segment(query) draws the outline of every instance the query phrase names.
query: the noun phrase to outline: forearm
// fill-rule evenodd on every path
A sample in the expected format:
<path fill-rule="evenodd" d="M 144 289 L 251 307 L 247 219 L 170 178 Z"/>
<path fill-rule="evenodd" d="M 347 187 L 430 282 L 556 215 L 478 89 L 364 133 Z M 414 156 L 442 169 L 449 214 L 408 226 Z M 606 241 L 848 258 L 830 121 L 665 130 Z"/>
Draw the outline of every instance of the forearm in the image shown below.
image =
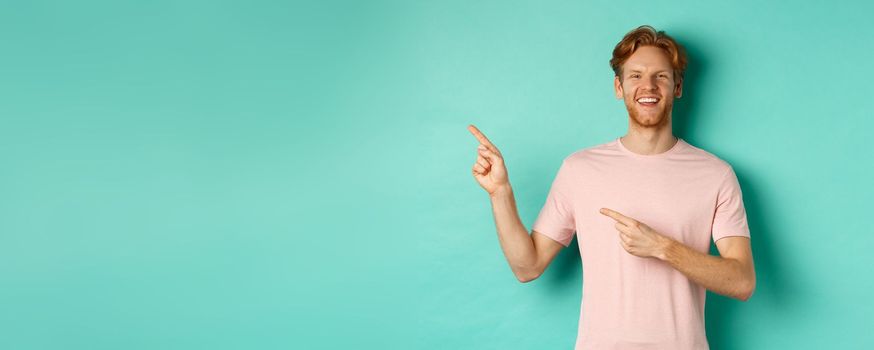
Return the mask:
<path fill-rule="evenodd" d="M 521 279 L 527 279 L 536 274 L 537 255 L 535 246 L 531 237 L 522 222 L 518 214 L 512 189 L 509 185 L 490 195 L 497 232 L 501 247 L 508 262 L 515 275 Z"/>
<path fill-rule="evenodd" d="M 748 268 L 738 260 L 719 257 L 698 252 L 675 240 L 666 237 L 662 251 L 657 258 L 664 261 L 694 282 L 715 293 L 745 301 L 749 298 L 752 292 L 752 286 L 747 272 Z"/>

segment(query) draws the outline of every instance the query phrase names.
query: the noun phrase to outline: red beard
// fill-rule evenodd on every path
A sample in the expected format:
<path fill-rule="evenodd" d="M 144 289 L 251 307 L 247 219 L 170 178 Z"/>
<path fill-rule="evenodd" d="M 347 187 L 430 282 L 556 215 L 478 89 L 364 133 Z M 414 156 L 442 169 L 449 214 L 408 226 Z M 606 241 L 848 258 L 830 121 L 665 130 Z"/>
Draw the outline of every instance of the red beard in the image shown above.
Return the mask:
<path fill-rule="evenodd" d="M 626 107 L 633 123 L 640 127 L 647 128 L 658 128 L 666 126 L 669 121 L 669 112 L 672 108 L 672 101 L 668 101 L 665 106 L 653 116 L 650 114 L 645 117 L 640 115 L 637 108 L 637 101 L 632 101 L 632 105 L 626 104 Z"/>

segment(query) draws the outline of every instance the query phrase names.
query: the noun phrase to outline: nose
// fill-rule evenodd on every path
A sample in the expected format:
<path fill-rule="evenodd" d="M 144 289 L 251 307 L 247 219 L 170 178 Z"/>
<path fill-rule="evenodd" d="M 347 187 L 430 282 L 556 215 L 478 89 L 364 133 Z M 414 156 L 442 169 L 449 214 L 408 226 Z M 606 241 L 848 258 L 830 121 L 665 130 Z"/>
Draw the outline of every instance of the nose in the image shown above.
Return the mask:
<path fill-rule="evenodd" d="M 653 91 L 657 90 L 658 86 L 657 82 L 656 81 L 656 76 L 652 75 L 651 75 L 646 78 L 642 80 L 642 88 L 646 89 L 647 90 Z"/>

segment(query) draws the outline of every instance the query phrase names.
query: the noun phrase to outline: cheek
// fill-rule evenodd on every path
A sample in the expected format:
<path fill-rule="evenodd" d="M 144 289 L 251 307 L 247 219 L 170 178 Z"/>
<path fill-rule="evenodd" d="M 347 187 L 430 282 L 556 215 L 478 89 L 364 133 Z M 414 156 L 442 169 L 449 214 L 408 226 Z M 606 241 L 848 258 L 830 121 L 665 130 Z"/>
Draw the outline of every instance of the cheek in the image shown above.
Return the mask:
<path fill-rule="evenodd" d="M 676 91 L 678 87 L 676 83 L 672 81 L 665 83 L 666 92 L 667 91 L 674 92 Z"/>

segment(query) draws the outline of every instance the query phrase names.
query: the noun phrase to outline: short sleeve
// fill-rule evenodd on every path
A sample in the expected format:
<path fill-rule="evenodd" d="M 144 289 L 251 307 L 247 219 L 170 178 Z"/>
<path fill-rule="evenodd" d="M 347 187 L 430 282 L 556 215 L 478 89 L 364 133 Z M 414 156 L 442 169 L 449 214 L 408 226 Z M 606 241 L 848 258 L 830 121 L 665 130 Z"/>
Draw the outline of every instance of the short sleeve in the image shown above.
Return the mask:
<path fill-rule="evenodd" d="M 560 167 L 548 193 L 546 201 L 539 214 L 533 226 L 533 230 L 538 232 L 558 242 L 566 247 L 569 246 L 575 231 L 575 224 L 574 213 L 570 195 L 573 184 L 571 170 L 566 158 Z"/>
<path fill-rule="evenodd" d="M 740 186 L 733 168 L 729 167 L 720 184 L 717 196 L 717 203 L 713 220 L 712 231 L 712 239 L 715 242 L 722 238 L 730 236 L 737 236 L 750 237 L 750 233 L 748 224 Z"/>

